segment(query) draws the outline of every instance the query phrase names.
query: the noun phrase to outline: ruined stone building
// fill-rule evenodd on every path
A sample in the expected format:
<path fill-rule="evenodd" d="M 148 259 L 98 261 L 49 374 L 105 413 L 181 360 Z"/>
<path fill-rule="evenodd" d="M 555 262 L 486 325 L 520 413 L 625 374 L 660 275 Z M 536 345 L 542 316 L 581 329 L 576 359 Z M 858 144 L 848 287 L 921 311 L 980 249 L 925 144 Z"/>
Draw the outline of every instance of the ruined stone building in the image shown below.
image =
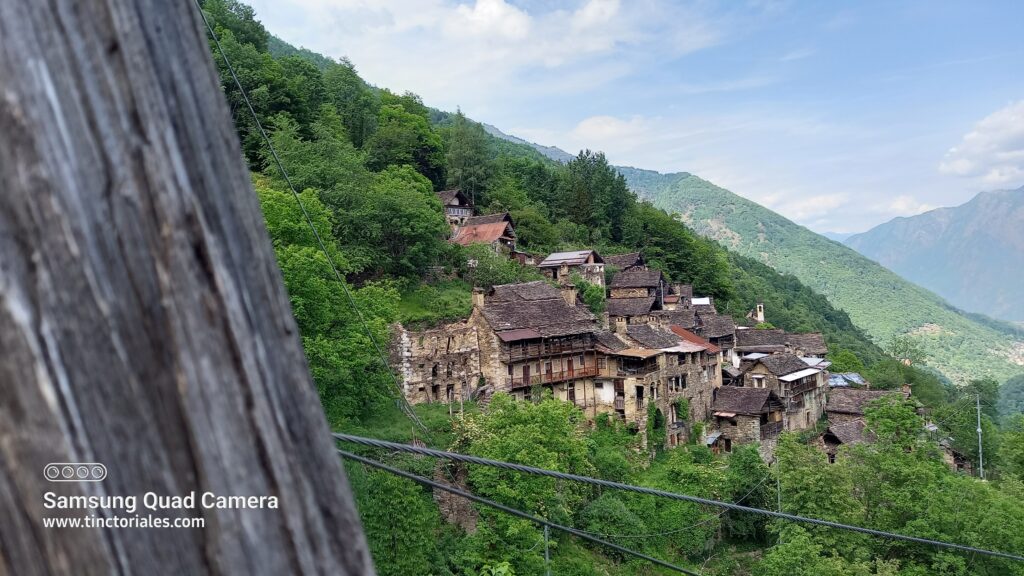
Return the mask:
<path fill-rule="evenodd" d="M 479 335 L 476 327 L 464 322 L 451 324 L 439 328 L 420 331 L 409 331 L 400 325 L 396 326 L 394 343 L 392 350 L 392 362 L 399 367 L 402 378 L 404 393 L 409 402 L 415 404 L 427 402 L 455 402 L 468 399 L 479 383 L 481 372 L 479 361 Z"/>
<path fill-rule="evenodd" d="M 848 388 L 833 388 L 828 390 L 828 396 L 825 409 L 830 424 L 838 424 L 858 420 L 863 421 L 865 408 L 872 402 L 884 397 L 903 394 L 902 392 L 893 390 L 872 390 Z"/>
<path fill-rule="evenodd" d="M 571 276 L 577 274 L 589 283 L 605 288 L 604 260 L 595 250 L 585 250 L 553 253 L 549 255 L 537 265 L 540 270 L 544 275 L 560 284 L 572 281 Z"/>
<path fill-rule="evenodd" d="M 827 386 L 827 372 L 820 368 L 811 366 L 801 358 L 791 354 L 782 353 L 761 356 L 753 360 L 747 360 L 739 367 L 742 374 L 742 386 L 748 388 L 772 390 L 783 401 L 785 408 L 785 425 L 787 430 L 799 430 L 811 427 L 820 419 L 824 411 Z"/>
<path fill-rule="evenodd" d="M 731 451 L 734 445 L 759 442 L 761 457 L 767 461 L 771 460 L 778 437 L 784 428 L 784 406 L 782 401 L 772 390 L 765 388 L 748 388 L 724 386 L 715 390 L 715 397 L 712 404 L 713 418 L 710 431 L 705 440 L 714 453 Z"/>
<path fill-rule="evenodd" d="M 464 224 L 467 219 L 473 216 L 473 205 L 470 199 L 459 189 L 452 189 L 437 192 L 437 195 L 441 202 L 444 208 L 446 218 L 453 231 L 458 227 Z"/>
<path fill-rule="evenodd" d="M 515 253 L 516 234 L 514 228 L 514 224 L 508 213 L 494 214 L 467 218 L 463 223 L 454 229 L 451 242 L 465 246 L 473 244 L 483 244 L 489 246 L 498 253 L 511 254 Z"/>

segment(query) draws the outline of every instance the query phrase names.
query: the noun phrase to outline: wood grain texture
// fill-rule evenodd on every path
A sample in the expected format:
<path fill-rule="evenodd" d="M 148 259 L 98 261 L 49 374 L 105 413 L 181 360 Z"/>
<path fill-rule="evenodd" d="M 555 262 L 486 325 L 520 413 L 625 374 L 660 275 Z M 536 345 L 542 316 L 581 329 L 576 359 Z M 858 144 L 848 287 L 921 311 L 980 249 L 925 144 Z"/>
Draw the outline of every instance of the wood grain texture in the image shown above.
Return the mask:
<path fill-rule="evenodd" d="M 308 372 L 283 285 L 193 3 L 186 0 L 7 0 L 0 2 L 0 575 L 82 574 L 370 574 L 373 570 L 351 496 Z M 86 495 L 188 494 L 273 495 L 281 499 L 278 510 L 195 510 L 207 521 L 205 529 L 43 529 L 45 491 Z M 46 462 L 97 461 L 108 465 L 109 477 L 101 483 L 49 484 L 41 473 Z"/>

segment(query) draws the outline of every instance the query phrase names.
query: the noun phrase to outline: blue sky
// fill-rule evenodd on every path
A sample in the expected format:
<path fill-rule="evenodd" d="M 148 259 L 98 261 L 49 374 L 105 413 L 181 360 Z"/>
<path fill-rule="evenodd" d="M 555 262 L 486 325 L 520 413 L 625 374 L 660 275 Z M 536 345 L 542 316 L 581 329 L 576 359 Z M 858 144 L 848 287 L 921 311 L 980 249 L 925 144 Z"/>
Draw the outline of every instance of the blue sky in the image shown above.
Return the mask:
<path fill-rule="evenodd" d="M 789 2 L 785 1 L 699 2 L 576 0 L 567 3 L 525 0 L 253 0 L 259 20 L 281 38 L 333 57 L 348 56 L 367 81 L 396 91 L 416 91 L 428 105 L 452 111 L 458 106 L 469 116 L 526 139 L 576 152 L 585 147 L 604 151 L 612 163 L 669 172 L 689 171 L 760 203 L 817 231 L 857 232 L 895 217 L 968 201 L 977 191 L 1024 186 L 1024 2 Z"/>

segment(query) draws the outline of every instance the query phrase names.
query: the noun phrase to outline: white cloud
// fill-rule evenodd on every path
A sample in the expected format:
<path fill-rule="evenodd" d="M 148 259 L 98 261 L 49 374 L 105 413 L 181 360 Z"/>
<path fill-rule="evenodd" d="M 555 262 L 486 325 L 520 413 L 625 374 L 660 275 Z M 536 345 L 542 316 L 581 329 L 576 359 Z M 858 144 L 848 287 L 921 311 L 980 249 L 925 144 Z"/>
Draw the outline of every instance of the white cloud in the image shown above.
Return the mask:
<path fill-rule="evenodd" d="M 455 10 L 455 17 L 449 20 L 445 25 L 446 32 L 454 37 L 466 34 L 478 36 L 493 35 L 514 40 L 525 38 L 530 33 L 531 19 L 528 14 L 501 0 L 477 0 L 473 6 L 465 5 L 458 5 Z"/>
<path fill-rule="evenodd" d="M 958 145 L 948 151 L 939 167 L 941 173 L 977 179 L 987 185 L 1006 185 L 1024 181 L 1024 100 L 1011 104 L 989 115 L 977 123 L 972 130 L 966 134 Z"/>
<path fill-rule="evenodd" d="M 936 206 L 920 201 L 910 195 L 900 195 L 887 202 L 883 202 L 872 207 L 872 211 L 883 214 L 895 216 L 913 216 L 936 208 Z"/>

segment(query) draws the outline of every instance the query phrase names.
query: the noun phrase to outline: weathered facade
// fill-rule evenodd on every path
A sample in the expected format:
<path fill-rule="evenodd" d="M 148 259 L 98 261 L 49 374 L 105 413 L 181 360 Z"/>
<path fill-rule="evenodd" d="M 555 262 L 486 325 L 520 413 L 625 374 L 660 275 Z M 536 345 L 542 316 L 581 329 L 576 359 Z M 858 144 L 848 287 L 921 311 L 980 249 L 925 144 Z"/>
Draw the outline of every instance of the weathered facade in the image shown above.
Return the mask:
<path fill-rule="evenodd" d="M 761 457 L 766 460 L 771 460 L 778 437 L 784 428 L 783 404 L 780 398 L 772 390 L 761 388 L 746 388 L 725 386 L 716 390 L 712 406 L 713 416 L 712 429 L 706 440 L 714 452 L 730 452 L 733 445 L 759 442 Z"/>
<path fill-rule="evenodd" d="M 418 331 L 409 331 L 400 325 L 396 327 L 392 358 L 401 371 L 404 393 L 409 402 L 414 404 L 428 402 L 454 402 L 468 399 L 478 386 L 481 377 L 479 335 L 477 327 L 467 323 L 454 323 L 433 329 Z"/>
<path fill-rule="evenodd" d="M 785 404 L 786 430 L 799 430 L 811 427 L 820 419 L 824 411 L 825 395 L 827 388 L 827 373 L 819 368 L 810 366 L 799 357 L 789 354 L 775 354 L 762 357 L 754 361 L 746 362 L 741 366 L 743 387 L 773 390 Z"/>
<path fill-rule="evenodd" d="M 739 356 L 755 353 L 769 354 L 786 353 L 798 356 L 817 357 L 824 357 L 828 351 L 824 338 L 821 333 L 788 333 L 779 329 L 757 329 L 743 328 L 736 330 L 735 335 L 736 344 L 735 349 Z"/>
<path fill-rule="evenodd" d="M 446 219 L 453 230 L 457 227 L 463 225 L 467 219 L 473 216 L 473 205 L 470 199 L 459 189 L 453 189 L 436 192 L 444 208 Z"/>

